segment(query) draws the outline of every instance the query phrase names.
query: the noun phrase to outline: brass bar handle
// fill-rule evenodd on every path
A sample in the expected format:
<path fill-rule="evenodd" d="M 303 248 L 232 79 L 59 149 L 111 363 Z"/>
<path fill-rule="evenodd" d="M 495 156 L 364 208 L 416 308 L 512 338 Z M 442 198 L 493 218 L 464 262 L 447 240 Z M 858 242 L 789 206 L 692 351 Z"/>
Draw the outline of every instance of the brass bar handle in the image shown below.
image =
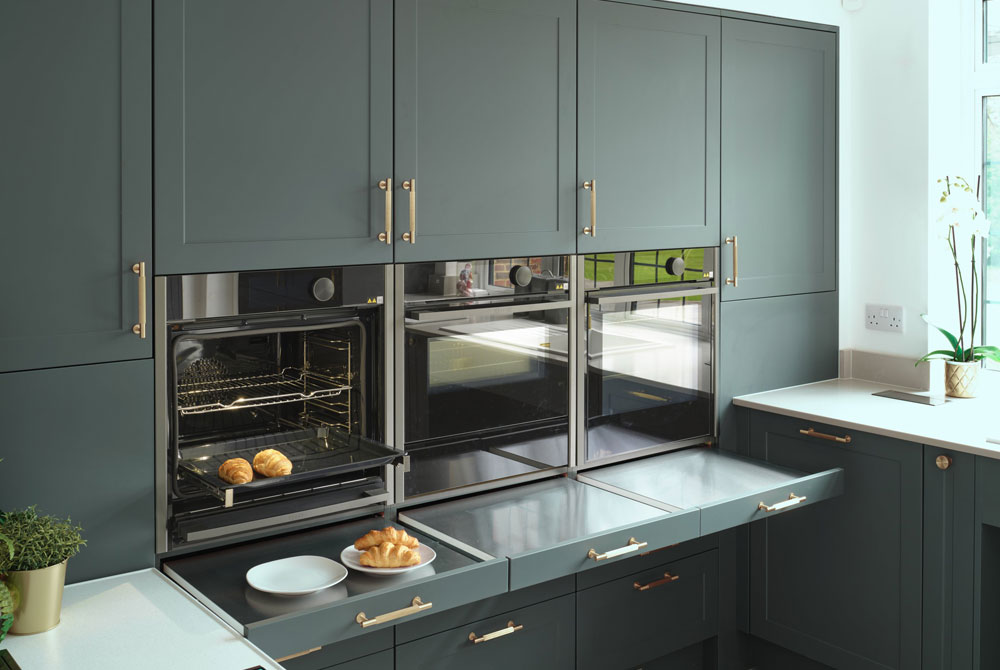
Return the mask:
<path fill-rule="evenodd" d="M 734 236 L 725 238 L 725 244 L 733 244 L 733 278 L 726 278 L 726 284 L 734 287 L 738 287 L 738 237 Z"/>
<path fill-rule="evenodd" d="M 409 231 L 402 234 L 402 239 L 412 244 L 415 244 L 416 232 L 416 198 L 415 179 L 411 178 L 402 182 L 402 188 L 409 192 Z"/>
<path fill-rule="evenodd" d="M 322 649 L 322 647 L 317 647 L 309 649 L 303 651 L 292 654 L 279 658 L 274 659 L 277 663 L 282 663 L 286 661 L 304 656 L 313 653 Z"/>
<path fill-rule="evenodd" d="M 673 582 L 678 580 L 680 576 L 674 575 L 668 572 L 665 572 L 662 578 L 648 583 L 644 585 L 642 585 L 637 581 L 633 583 L 633 588 L 638 591 L 647 591 L 662 585 Z"/>
<path fill-rule="evenodd" d="M 596 179 L 591 179 L 593 180 L 583 182 L 582 187 L 586 190 L 590 190 L 590 226 L 583 229 L 583 234 L 596 237 Z"/>
<path fill-rule="evenodd" d="M 844 444 L 849 444 L 853 441 L 849 434 L 843 437 L 817 432 L 814 428 L 811 427 L 807 429 L 799 429 L 800 434 L 811 437 L 814 437 L 826 440 L 833 441 Z"/>
<path fill-rule="evenodd" d="M 479 637 L 478 638 L 474 632 L 470 632 L 468 637 L 471 642 L 478 644 L 511 634 L 519 631 L 523 629 L 523 625 L 515 625 L 511 619 L 505 628 L 493 632 Z"/>
<path fill-rule="evenodd" d="M 647 546 L 648 542 L 639 542 L 633 537 L 628 540 L 628 545 L 603 553 L 599 554 L 596 550 L 592 548 L 588 551 L 587 558 L 592 559 L 598 562 L 638 551 Z"/>
<path fill-rule="evenodd" d="M 798 504 L 806 500 L 807 496 L 797 496 L 793 493 L 790 493 L 787 500 L 776 503 L 773 505 L 766 505 L 763 501 L 759 502 L 758 509 L 767 512 L 779 511 Z"/>
<path fill-rule="evenodd" d="M 145 262 L 139 262 L 132 265 L 132 272 L 138 276 L 138 322 L 132 326 L 132 332 L 137 335 L 142 339 L 146 339 L 147 315 L 146 272 L 146 266 Z"/>
<path fill-rule="evenodd" d="M 378 182 L 378 187 L 385 192 L 385 231 L 378 234 L 378 240 L 388 245 L 392 245 L 392 182 L 391 178 L 387 178 Z"/>
<path fill-rule="evenodd" d="M 398 619 L 425 611 L 432 607 L 432 603 L 423 603 L 420 597 L 414 597 L 410 606 L 369 619 L 364 612 L 360 612 L 355 618 L 356 622 L 364 628 Z"/>

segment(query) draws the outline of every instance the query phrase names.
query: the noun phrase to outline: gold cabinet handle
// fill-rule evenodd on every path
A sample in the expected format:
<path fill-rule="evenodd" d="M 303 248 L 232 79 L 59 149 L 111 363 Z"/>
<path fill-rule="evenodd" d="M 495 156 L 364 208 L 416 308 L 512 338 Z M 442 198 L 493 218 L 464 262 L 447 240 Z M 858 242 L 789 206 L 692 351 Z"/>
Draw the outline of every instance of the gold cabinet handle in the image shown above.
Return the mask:
<path fill-rule="evenodd" d="M 798 504 L 807 499 L 806 496 L 797 496 L 793 493 L 790 493 L 788 499 L 774 504 L 775 505 L 766 505 L 763 501 L 759 502 L 758 509 L 767 512 L 779 511 Z"/>
<path fill-rule="evenodd" d="M 415 178 L 411 178 L 402 182 L 402 188 L 409 192 L 409 231 L 402 234 L 402 239 L 415 245 L 416 209 Z"/>
<path fill-rule="evenodd" d="M 292 654 L 279 658 L 274 659 L 277 663 L 282 663 L 289 660 L 305 656 L 309 654 L 313 653 L 322 649 L 322 647 L 316 647 Z"/>
<path fill-rule="evenodd" d="M 733 278 L 726 278 L 726 284 L 738 287 L 738 237 L 735 236 L 725 238 L 725 244 L 733 244 Z"/>
<path fill-rule="evenodd" d="M 941 454 L 936 457 L 935 462 L 937 468 L 941 470 L 945 470 L 949 469 L 953 462 L 953 459 L 947 455 Z"/>
<path fill-rule="evenodd" d="M 585 189 L 590 191 L 590 226 L 583 229 L 584 234 L 596 237 L 596 179 L 591 179 L 593 180 L 583 182 L 582 187 Z"/>
<path fill-rule="evenodd" d="M 479 637 L 478 638 L 474 632 L 470 632 L 468 637 L 471 642 L 478 644 L 485 642 L 514 633 L 523 629 L 523 625 L 515 625 L 512 620 L 507 622 L 507 627 Z"/>
<path fill-rule="evenodd" d="M 355 618 L 356 622 L 364 628 L 394 620 L 422 612 L 431 608 L 433 603 L 423 603 L 420 597 L 414 597 L 410 606 L 369 619 L 364 612 L 360 612 Z"/>
<path fill-rule="evenodd" d="M 392 180 L 390 178 L 379 181 L 378 186 L 385 194 L 385 231 L 378 234 L 378 240 L 388 245 L 392 245 Z"/>
<path fill-rule="evenodd" d="M 137 335 L 142 339 L 146 339 L 146 330 L 147 322 L 146 305 L 147 301 L 146 290 L 146 266 L 145 262 L 134 263 L 131 269 L 134 274 L 138 275 L 138 322 L 132 326 L 132 332 Z"/>
<path fill-rule="evenodd" d="M 633 588 L 638 591 L 647 591 L 662 585 L 673 582 L 678 580 L 680 576 L 674 575 L 668 572 L 665 572 L 662 578 L 648 583 L 644 585 L 642 585 L 637 581 L 633 583 Z"/>
<path fill-rule="evenodd" d="M 598 562 L 623 555 L 639 551 L 647 546 L 648 542 L 639 542 L 632 536 L 626 546 L 603 553 L 599 554 L 596 550 L 592 548 L 588 551 L 587 558 L 592 559 Z"/>
<path fill-rule="evenodd" d="M 850 444 L 852 440 L 851 436 L 849 434 L 843 437 L 817 432 L 814 428 L 811 427 L 807 429 L 800 429 L 799 432 L 803 435 L 836 442 L 844 444 Z"/>

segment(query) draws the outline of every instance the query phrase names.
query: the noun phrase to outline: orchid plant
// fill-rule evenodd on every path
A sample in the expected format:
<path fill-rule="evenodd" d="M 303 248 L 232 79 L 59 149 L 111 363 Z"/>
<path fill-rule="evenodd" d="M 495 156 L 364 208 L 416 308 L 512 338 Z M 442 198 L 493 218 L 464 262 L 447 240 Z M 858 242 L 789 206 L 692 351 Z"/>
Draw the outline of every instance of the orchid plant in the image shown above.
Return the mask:
<path fill-rule="evenodd" d="M 930 352 L 918 360 L 916 364 L 935 359 L 951 361 L 960 363 L 980 361 L 985 358 L 1000 362 L 1000 348 L 994 346 L 976 345 L 976 331 L 981 313 L 981 282 L 977 265 L 977 256 L 982 250 L 981 241 L 989 238 L 990 224 L 980 207 L 978 182 L 974 190 L 965 178 L 956 176 L 939 179 L 937 183 L 943 185 L 939 200 L 940 214 L 936 220 L 943 225 L 942 236 L 947 240 L 954 263 L 959 326 L 957 335 L 931 322 L 926 314 L 921 315 L 927 323 L 937 329 L 949 342 L 951 349 L 941 349 Z M 965 277 L 961 268 L 959 242 L 969 240 L 971 251 L 971 267 L 970 290 L 967 295 Z M 968 329 L 969 339 L 964 338 Z"/>

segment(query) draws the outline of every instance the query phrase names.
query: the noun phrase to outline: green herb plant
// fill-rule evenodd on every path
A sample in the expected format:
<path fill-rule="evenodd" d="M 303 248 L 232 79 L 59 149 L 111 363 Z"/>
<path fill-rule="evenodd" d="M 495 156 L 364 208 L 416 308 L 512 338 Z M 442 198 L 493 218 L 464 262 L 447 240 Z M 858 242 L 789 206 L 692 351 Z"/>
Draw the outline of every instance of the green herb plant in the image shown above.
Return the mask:
<path fill-rule="evenodd" d="M 35 506 L 23 510 L 0 513 L 0 531 L 8 541 L 8 549 L 13 549 L 6 553 L 0 552 L 0 573 L 40 569 L 59 564 L 76 554 L 87 543 L 82 537 L 82 528 L 73 525 L 70 519 L 63 520 L 50 516 L 39 516 Z"/>

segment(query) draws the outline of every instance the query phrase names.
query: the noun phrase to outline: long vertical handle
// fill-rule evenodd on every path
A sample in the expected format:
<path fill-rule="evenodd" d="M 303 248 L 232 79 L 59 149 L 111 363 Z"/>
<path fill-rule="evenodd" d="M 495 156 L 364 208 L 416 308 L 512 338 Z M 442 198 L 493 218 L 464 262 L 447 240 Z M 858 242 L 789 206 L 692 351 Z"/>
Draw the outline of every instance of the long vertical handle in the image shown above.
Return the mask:
<path fill-rule="evenodd" d="M 138 322 L 132 326 L 132 332 L 137 335 L 142 339 L 146 338 L 147 315 L 146 305 L 147 301 L 146 290 L 146 274 L 145 261 L 133 264 L 132 269 L 133 273 L 138 275 Z"/>
<path fill-rule="evenodd" d="M 582 187 L 586 190 L 590 190 L 590 226 L 583 229 L 583 234 L 596 237 L 596 179 L 591 179 L 593 180 L 583 182 Z"/>
<path fill-rule="evenodd" d="M 402 182 L 402 189 L 409 191 L 409 231 L 402 234 L 402 239 L 412 244 L 415 244 L 416 233 L 415 229 L 416 225 L 416 206 L 415 179 L 411 178 Z"/>
<path fill-rule="evenodd" d="M 378 240 L 388 245 L 392 245 L 392 180 L 390 178 L 379 181 L 378 186 L 385 194 L 385 231 L 378 234 Z"/>
<path fill-rule="evenodd" d="M 733 244 L 733 278 L 726 278 L 726 284 L 738 287 L 738 237 L 735 236 L 725 238 L 725 244 Z"/>

